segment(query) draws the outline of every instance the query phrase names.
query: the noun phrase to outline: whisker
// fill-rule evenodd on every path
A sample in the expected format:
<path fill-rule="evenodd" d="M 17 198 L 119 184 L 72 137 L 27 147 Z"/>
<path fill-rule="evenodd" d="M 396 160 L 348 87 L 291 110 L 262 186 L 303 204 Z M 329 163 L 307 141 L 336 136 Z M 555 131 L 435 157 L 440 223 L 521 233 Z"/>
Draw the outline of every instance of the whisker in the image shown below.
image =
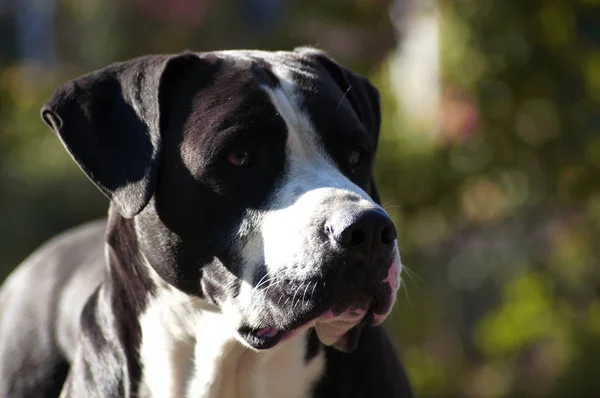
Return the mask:
<path fill-rule="evenodd" d="M 402 206 L 400 205 L 382 205 L 382 208 L 384 208 L 384 210 L 396 209 L 397 208 L 402 208 Z"/>
<path fill-rule="evenodd" d="M 263 281 L 262 280 L 265 277 L 261 278 L 261 281 L 263 282 L 261 282 L 253 289 L 258 289 L 263 285 L 273 281 L 277 279 L 277 277 L 275 276 L 271 277 L 269 277 L 269 278 Z"/>
<path fill-rule="evenodd" d="M 260 287 L 263 282 L 267 277 L 267 283 L 270 280 L 269 275 L 270 274 L 266 273 L 265 274 L 257 284 L 254 288 L 257 289 Z"/>
<path fill-rule="evenodd" d="M 279 297 L 278 302 L 277 300 L 277 304 L 278 306 L 280 302 L 283 297 L 283 295 L 282 293 Z"/>
<path fill-rule="evenodd" d="M 347 95 L 350 90 L 352 89 L 353 85 L 350 85 L 346 91 L 345 91 L 340 100 L 337 107 L 338 108 L 340 107 L 344 99 Z"/>
<path fill-rule="evenodd" d="M 410 279 L 413 282 L 418 285 L 418 283 L 423 283 L 423 280 L 419 277 L 417 273 L 409 268 L 405 265 L 403 265 L 402 270 L 403 273 L 406 272 L 406 274 Z"/>
<path fill-rule="evenodd" d="M 315 283 L 312 290 L 311 295 L 311 299 L 315 298 L 314 297 L 314 293 L 318 283 L 318 281 L 315 281 Z"/>
<path fill-rule="evenodd" d="M 296 291 L 293 296 L 292 299 L 292 308 L 293 310 L 293 305 L 295 297 L 296 294 L 298 290 L 296 288 Z M 290 300 L 290 297 L 289 294 L 286 300 L 283 305 L 285 307 L 289 300 Z"/>
<path fill-rule="evenodd" d="M 304 282 L 302 282 L 299 286 L 294 293 L 292 300 L 292 310 L 294 309 L 295 305 L 295 299 L 296 295 L 300 290 L 304 284 Z"/>
<path fill-rule="evenodd" d="M 284 281 L 280 279 L 278 280 L 275 278 L 274 278 L 272 283 L 265 289 L 264 294 L 266 295 L 271 287 L 279 285 L 279 284 Z"/>
<path fill-rule="evenodd" d="M 395 200 L 391 200 L 384 202 L 381 206 L 385 208 L 385 207 L 395 203 L 397 201 Z"/>
<path fill-rule="evenodd" d="M 305 304 L 305 299 L 306 293 L 308 289 L 308 288 L 310 285 L 310 283 L 308 283 L 303 294 L 302 299 L 301 306 L 302 308 Z"/>
<path fill-rule="evenodd" d="M 410 298 L 408 289 L 405 283 L 403 283 L 402 277 L 400 287 L 404 292 L 405 297 L 410 308 L 412 308 L 413 304 L 411 298 Z M 396 307 L 397 309 L 397 306 Z"/>

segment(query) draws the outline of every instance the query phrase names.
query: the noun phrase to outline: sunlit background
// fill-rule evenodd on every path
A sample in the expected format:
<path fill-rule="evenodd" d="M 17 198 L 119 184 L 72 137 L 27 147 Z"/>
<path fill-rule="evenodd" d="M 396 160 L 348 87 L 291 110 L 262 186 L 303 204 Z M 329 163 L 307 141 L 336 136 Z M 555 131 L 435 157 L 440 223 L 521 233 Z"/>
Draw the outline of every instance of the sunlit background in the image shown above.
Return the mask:
<path fill-rule="evenodd" d="M 60 83 L 107 64 L 143 54 L 233 48 L 289 49 L 306 44 L 323 48 L 342 63 L 369 76 L 381 91 L 384 123 L 376 172 L 384 203 L 399 227 L 403 259 L 407 267 L 398 307 L 388 323 L 419 397 L 600 397 L 600 0 L 394 0 L 0 0 L 0 280 L 41 242 L 62 229 L 105 214 L 108 202 L 89 183 L 39 116 L 40 106 Z"/>

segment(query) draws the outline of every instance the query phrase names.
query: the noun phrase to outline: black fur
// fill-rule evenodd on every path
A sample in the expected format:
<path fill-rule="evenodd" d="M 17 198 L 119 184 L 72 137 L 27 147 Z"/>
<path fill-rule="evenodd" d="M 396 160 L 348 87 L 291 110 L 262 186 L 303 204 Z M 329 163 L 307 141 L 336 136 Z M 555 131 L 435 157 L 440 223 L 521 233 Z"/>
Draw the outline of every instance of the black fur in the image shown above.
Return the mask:
<path fill-rule="evenodd" d="M 150 277 L 147 266 L 151 266 L 167 283 L 190 295 L 218 305 L 229 295 L 237 295 L 242 276 L 241 264 L 231 246 L 231 237 L 246 210 L 261 209 L 275 186 L 284 177 L 286 164 L 285 147 L 288 135 L 286 124 L 261 86 L 276 87 L 279 83 L 268 60 L 185 53 L 173 56 L 150 56 L 116 64 L 64 84 L 43 108 L 42 117 L 54 129 L 75 161 L 112 203 L 107 224 L 98 223 L 70 232 L 42 247 L 11 276 L 0 292 L 0 397 L 56 396 L 64 382 L 64 396 L 135 397 L 144 370 L 139 355 L 142 332 L 139 319 L 150 298 L 159 290 Z M 295 76 L 304 98 L 302 106 L 311 118 L 329 155 L 352 182 L 366 190 L 378 204 L 379 199 L 372 176 L 372 164 L 379 136 L 380 113 L 378 92 L 366 79 L 347 70 L 319 52 L 299 48 L 293 55 L 281 56 L 280 60 L 312 72 L 313 79 L 301 74 Z M 341 353 L 330 347 L 323 347 L 314 333 L 309 333 L 305 359 L 308 363 L 325 350 L 327 369 L 314 391 L 314 397 L 411 397 L 408 382 L 387 335 L 380 326 L 354 332 L 356 348 L 352 353 Z M 252 150 L 257 160 L 250 169 L 234 169 L 226 163 L 226 153 L 239 148 Z M 351 150 L 359 150 L 365 159 L 362 167 L 348 169 L 343 157 Z"/>

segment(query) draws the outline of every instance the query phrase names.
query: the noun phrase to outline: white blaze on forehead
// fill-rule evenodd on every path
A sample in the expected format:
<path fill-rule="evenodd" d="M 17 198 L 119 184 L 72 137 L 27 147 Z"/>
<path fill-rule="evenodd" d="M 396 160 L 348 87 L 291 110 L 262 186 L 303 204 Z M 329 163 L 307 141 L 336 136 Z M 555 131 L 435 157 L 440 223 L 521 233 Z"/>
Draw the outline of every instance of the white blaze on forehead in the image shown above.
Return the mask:
<path fill-rule="evenodd" d="M 287 165 L 285 180 L 292 185 L 300 185 L 308 189 L 313 188 L 337 188 L 356 193 L 366 200 L 372 202 L 371 198 L 359 187 L 344 176 L 327 153 L 309 116 L 301 106 L 303 94 L 297 86 L 292 76 L 292 70 L 283 66 L 273 66 L 273 71 L 279 80 L 279 85 L 274 88 L 264 87 L 273 105 L 286 124 L 287 130 L 287 143 L 286 147 Z M 286 189 L 284 184 L 279 190 Z M 310 176 L 317 179 L 310 180 Z"/>
<path fill-rule="evenodd" d="M 371 208 L 377 206 L 365 192 L 343 175 L 325 150 L 309 117 L 301 106 L 303 94 L 297 87 L 290 69 L 276 62 L 272 62 L 273 70 L 280 83 L 274 88 L 263 86 L 279 116 L 285 121 L 287 132 L 286 163 L 280 183 L 276 186 L 264 209 L 246 211 L 235 238 L 244 243 L 239 253 L 243 264 L 243 274 L 239 294 L 236 298 L 238 305 L 245 307 L 245 318 L 252 323 L 265 319 L 263 293 L 272 286 L 278 286 L 283 278 L 291 278 L 300 281 L 319 272 L 324 262 L 323 257 L 326 252 L 320 233 L 328 217 L 335 211 L 350 205 L 356 208 Z M 254 277 L 258 269 L 263 266 L 259 289 L 255 289 Z M 303 291 L 298 294 L 299 299 L 310 287 L 302 286 Z M 276 319 L 281 317 L 277 314 L 269 314 Z"/>
<path fill-rule="evenodd" d="M 297 166 L 300 160 L 304 166 L 312 163 L 313 167 L 317 164 L 325 167 L 329 166 L 325 160 L 323 151 L 318 147 L 317 138 L 312 126 L 307 116 L 302 113 L 297 103 L 297 96 L 300 95 L 293 92 L 294 88 L 288 80 L 281 80 L 281 87 L 277 87 L 268 92 L 275 107 L 278 111 L 279 115 L 283 118 L 286 124 L 288 132 L 287 148 L 288 154 L 296 158 L 294 162 L 290 162 L 289 166 Z"/>
<path fill-rule="evenodd" d="M 265 88 L 276 110 L 286 123 L 287 131 L 286 164 L 281 184 L 276 188 L 262 217 L 260 228 L 261 232 L 264 262 L 268 270 L 273 271 L 294 264 L 294 276 L 304 277 L 315 271 L 321 262 L 323 253 L 323 244 L 318 237 L 320 230 L 330 214 L 334 211 L 349 205 L 361 208 L 371 208 L 377 206 L 363 190 L 345 177 L 327 153 L 309 116 L 301 106 L 303 93 L 296 86 L 289 70 L 282 66 L 274 66 L 273 70 L 279 79 L 280 84 L 274 88 Z"/>
<path fill-rule="evenodd" d="M 380 208 L 367 193 L 343 174 L 326 150 L 320 138 L 321 131 L 317 131 L 308 113 L 302 106 L 305 94 L 299 89 L 295 81 L 297 71 L 288 63 L 283 63 L 265 57 L 270 63 L 279 83 L 276 87 L 261 86 L 269 97 L 277 113 L 286 124 L 287 136 L 285 159 L 286 163 L 280 179 L 262 209 L 247 209 L 235 238 L 240 244 L 238 251 L 242 265 L 243 275 L 238 296 L 231 299 L 232 306 L 239 308 L 241 318 L 254 327 L 272 327 L 285 321 L 290 315 L 289 307 L 304 299 L 310 300 L 314 285 L 310 278 L 321 275 L 333 248 L 326 237 L 325 225 L 336 212 L 354 212 L 364 209 Z M 289 279 L 294 280 L 294 292 L 286 292 L 294 297 L 267 298 L 266 291 L 284 295 L 285 289 L 279 290 Z M 327 335 L 335 335 L 331 330 L 331 325 L 341 326 L 338 319 L 328 321 Z M 268 300 L 275 300 L 268 306 Z"/>

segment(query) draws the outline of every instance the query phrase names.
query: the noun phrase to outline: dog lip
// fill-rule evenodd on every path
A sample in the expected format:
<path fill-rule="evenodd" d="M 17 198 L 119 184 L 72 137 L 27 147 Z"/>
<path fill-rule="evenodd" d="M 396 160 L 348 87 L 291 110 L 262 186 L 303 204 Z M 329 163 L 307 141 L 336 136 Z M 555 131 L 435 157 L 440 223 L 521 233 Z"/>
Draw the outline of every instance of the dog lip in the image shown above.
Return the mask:
<path fill-rule="evenodd" d="M 249 346 L 257 350 L 265 350 L 271 348 L 284 341 L 289 339 L 304 330 L 315 327 L 322 343 L 328 345 L 336 345 L 345 338 L 346 334 L 355 327 L 370 326 L 378 326 L 385 320 L 394 301 L 390 296 L 391 290 L 388 286 L 380 283 L 376 288 L 366 289 L 349 295 L 329 306 L 322 312 L 311 311 L 300 318 L 289 324 L 285 325 L 254 327 L 245 326 L 238 329 L 238 333 Z"/>
<path fill-rule="evenodd" d="M 338 302 L 338 305 L 331 307 L 326 311 L 316 316 L 312 316 L 307 320 L 300 321 L 284 329 L 272 327 L 255 328 L 245 327 L 238 329 L 238 333 L 250 347 L 256 350 L 265 350 L 273 347 L 282 342 L 291 338 L 304 330 L 315 327 L 322 343 L 328 345 L 336 344 L 351 329 L 365 325 L 370 324 L 367 320 L 373 320 L 372 302 L 365 306 L 348 306 L 344 308 L 340 307 Z M 322 339 L 329 335 L 332 327 L 335 329 L 348 329 L 335 338 L 331 341 Z"/>
<path fill-rule="evenodd" d="M 274 328 L 265 328 L 255 329 L 247 327 L 238 328 L 238 333 L 249 346 L 257 350 L 265 350 L 273 347 L 280 342 L 286 333 L 285 331 Z"/>

